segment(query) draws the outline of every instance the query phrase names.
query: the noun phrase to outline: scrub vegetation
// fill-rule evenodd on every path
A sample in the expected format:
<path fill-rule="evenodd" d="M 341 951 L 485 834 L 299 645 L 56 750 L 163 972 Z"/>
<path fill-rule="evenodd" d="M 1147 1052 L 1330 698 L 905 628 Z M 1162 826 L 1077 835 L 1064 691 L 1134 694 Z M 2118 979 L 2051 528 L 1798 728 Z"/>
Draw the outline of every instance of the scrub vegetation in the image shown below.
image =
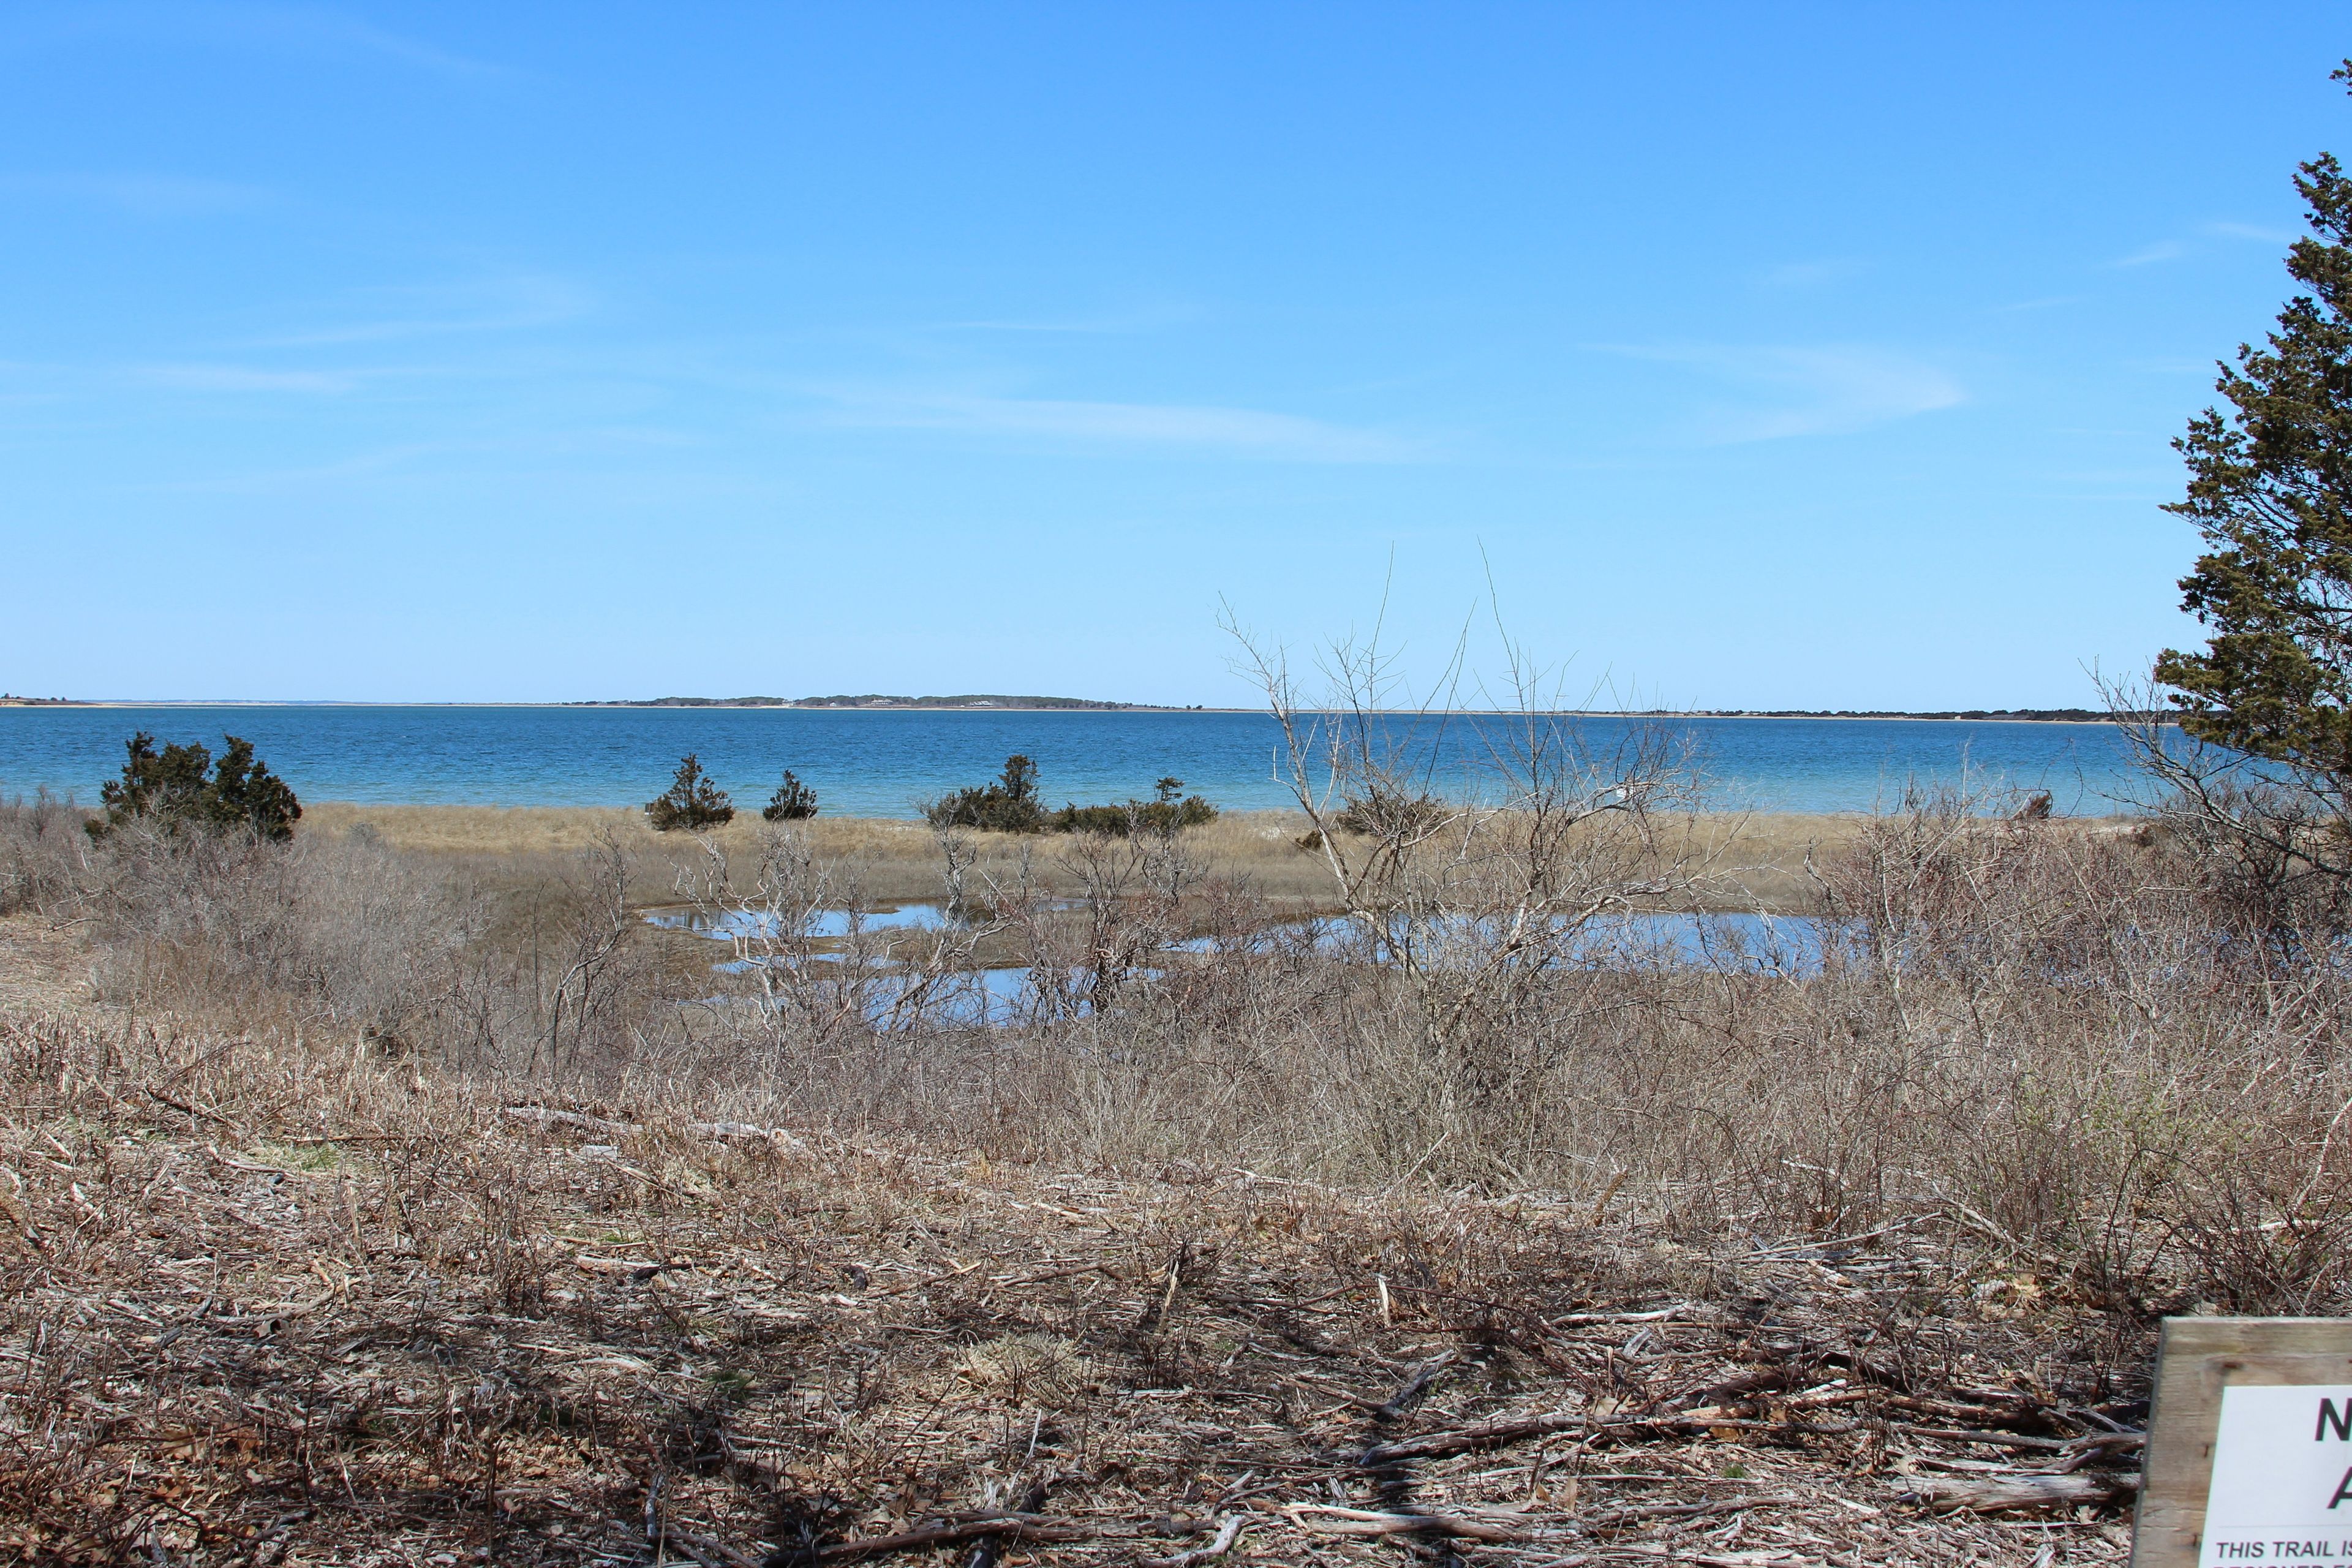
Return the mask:
<path fill-rule="evenodd" d="M 1392 765 L 1424 750 L 1374 712 L 1290 694 L 1276 661 L 1269 683 L 1306 767 L 1297 814 L 1042 837 L 942 824 L 756 821 L 658 836 L 635 815 L 310 811 L 291 840 L 131 818 L 98 841 L 54 801 L 0 812 L 0 1048 L 13 1268 L 0 1402 L 0 1534 L 34 1561 L 315 1561 L 490 1552 L 497 1559 L 812 1563 L 901 1552 L 1167 1563 L 1223 1544 L 1287 1561 L 1384 1561 L 1406 1543 L 1507 1563 L 1599 1551 L 1844 1552 L 1872 1562 L 2031 1562 L 2048 1538 L 1995 1522 L 2018 1508 L 2070 1517 L 2065 1561 L 2117 1557 L 2154 1321 L 2165 1310 L 2343 1311 L 2352 1216 L 2339 1121 L 2352 994 L 2329 952 L 2334 906 L 2265 882 L 2227 840 L 2154 820 L 2084 823 L 1978 798 L 1917 796 L 1809 837 L 1798 867 L 1816 924 L 1669 939 L 1629 917 L 1736 896 L 1743 826 L 1706 815 L 1670 730 L 1592 755 L 1574 725 L 1533 709 L 1489 750 L 1506 762 L 1477 789 L 1442 791 Z M 870 888 L 880 842 L 920 843 L 945 922 L 893 924 Z M 682 906 L 728 942 L 646 924 L 647 905 Z M 1276 866 L 1298 892 L 1269 896 L 1251 869 Z"/>

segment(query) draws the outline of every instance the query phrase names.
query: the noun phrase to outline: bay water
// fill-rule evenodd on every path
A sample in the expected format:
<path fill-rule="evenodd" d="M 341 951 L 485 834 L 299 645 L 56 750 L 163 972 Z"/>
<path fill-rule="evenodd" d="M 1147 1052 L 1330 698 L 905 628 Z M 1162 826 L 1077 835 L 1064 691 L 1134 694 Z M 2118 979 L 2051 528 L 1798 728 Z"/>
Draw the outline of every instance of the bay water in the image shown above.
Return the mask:
<path fill-rule="evenodd" d="M 201 741 L 217 752 L 226 734 L 244 737 L 303 800 L 393 804 L 628 806 L 665 790 L 681 755 L 692 752 L 741 809 L 761 805 L 786 768 L 814 788 L 827 815 L 911 817 L 925 799 L 992 778 L 1012 752 L 1033 757 L 1048 805 L 1146 798 L 1164 775 L 1230 810 L 1286 806 L 1281 730 L 1268 714 L 1234 711 L 968 710 L 175 704 L 150 707 L 0 707 L 0 799 L 45 789 L 88 804 L 121 768 L 127 737 L 142 729 L 163 742 Z M 1594 717 L 1574 721 L 1591 749 L 1605 753 L 1640 727 L 1658 726 L 1688 744 L 1716 808 L 1807 812 L 1866 811 L 1896 801 L 1908 784 L 2049 790 L 2060 812 L 2098 815 L 2119 811 L 2135 788 L 2126 754 L 2108 725 L 2018 721 Z M 1432 784 L 1442 793 L 1477 785 L 1496 722 L 1459 715 L 1445 724 L 1394 722 L 1433 759 Z"/>

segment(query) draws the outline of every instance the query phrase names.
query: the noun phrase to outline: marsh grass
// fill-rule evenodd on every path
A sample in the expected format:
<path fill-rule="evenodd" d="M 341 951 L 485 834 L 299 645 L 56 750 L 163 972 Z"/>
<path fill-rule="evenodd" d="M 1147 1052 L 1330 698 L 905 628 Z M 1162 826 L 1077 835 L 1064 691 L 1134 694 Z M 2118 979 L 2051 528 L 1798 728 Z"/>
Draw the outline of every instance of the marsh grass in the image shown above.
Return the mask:
<path fill-rule="evenodd" d="M 611 837 L 629 860 L 632 885 L 654 900 L 701 857 L 695 844 L 651 831 L 640 812 L 626 809 L 360 805 L 331 802 L 307 805 L 301 832 L 315 837 L 341 837 L 363 823 L 388 847 L 437 858 L 497 886 L 523 889 L 536 879 L 560 876 L 574 857 Z M 1817 901 L 1818 887 L 1805 870 L 1806 858 L 1852 843 L 1868 820 L 1859 815 L 1696 814 L 1685 832 L 1692 856 L 1711 869 L 1696 908 L 1806 913 Z M 1181 832 L 1190 854 L 1215 878 L 1246 884 L 1264 898 L 1304 908 L 1329 903 L 1328 873 L 1298 842 L 1309 825 L 1298 812 L 1224 812 L 1213 822 Z M 795 825 L 818 856 L 857 873 L 861 890 L 873 900 L 932 900 L 940 896 L 939 854 L 933 831 L 921 821 L 823 816 Z M 1013 866 L 1027 854 L 1036 879 L 1061 890 L 1076 890 L 1084 879 L 1061 868 L 1067 847 L 1007 835 L 974 833 L 975 853 L 991 865 Z M 766 824 L 746 816 L 706 836 L 739 862 L 755 859 Z M 2106 826 L 2074 818 L 2069 826 L 2087 832 Z"/>

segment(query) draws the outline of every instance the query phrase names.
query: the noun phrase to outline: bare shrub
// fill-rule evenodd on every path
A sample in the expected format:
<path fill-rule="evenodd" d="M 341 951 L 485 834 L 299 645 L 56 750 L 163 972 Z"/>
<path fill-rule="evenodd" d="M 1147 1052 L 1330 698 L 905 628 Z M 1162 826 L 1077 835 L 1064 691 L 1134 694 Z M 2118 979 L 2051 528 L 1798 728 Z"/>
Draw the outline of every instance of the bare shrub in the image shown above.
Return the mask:
<path fill-rule="evenodd" d="M 61 801 L 43 788 L 29 804 L 19 796 L 0 803 L 0 915 L 22 910 L 47 910 L 65 907 L 75 889 L 86 857 L 87 835 L 81 830 L 89 816 L 68 801 Z"/>
<path fill-rule="evenodd" d="M 492 917 L 462 882 L 355 832 L 273 847 L 228 837 L 115 837 L 83 871 L 107 995 L 149 1009 L 202 1002 L 244 1020 L 354 1033 L 527 1093 L 559 1086 L 620 1102 L 737 1105 L 748 1120 L 1127 1171 L 1209 1169 L 1363 1188 L 1540 1192 L 1594 1212 L 1636 1212 L 1687 1238 L 1914 1234 L 2071 1289 L 2126 1313 L 2201 1301 L 2248 1311 L 2330 1311 L 2352 1303 L 2347 973 L 2326 920 L 2283 924 L 2280 903 L 2245 898 L 2214 839 L 2016 812 L 2016 800 L 1917 794 L 1853 827 L 1812 861 L 1818 918 L 1792 932 L 1658 917 L 1705 892 L 1712 845 L 1691 843 L 1687 773 L 1668 736 L 1595 756 L 1558 715 L 1534 705 L 1508 723 L 1485 720 L 1476 788 L 1439 795 L 1443 817 L 1321 839 L 1329 895 L 1316 916 L 1204 871 L 1182 830 L 993 840 L 953 825 L 938 828 L 940 912 L 883 918 L 856 859 L 827 858 L 801 824 L 768 824 L 748 858 L 713 835 L 677 890 L 719 944 L 645 940 L 625 855 L 608 845 L 529 907 Z M 515 1252 L 514 1299 L 534 1290 L 527 1249 Z M 1364 751 L 1365 763 L 1401 784 L 1402 758 Z"/>
<path fill-rule="evenodd" d="M 103 943 L 91 977 L 101 997 L 142 1011 L 198 1014 L 352 1037 L 386 1056 L 429 1056 L 469 1070 L 592 1080 L 617 1068 L 635 1047 L 638 1021 L 661 1002 L 640 944 L 625 858 L 613 844 L 579 857 L 571 871 L 538 890 L 524 927 L 498 932 L 490 903 L 465 879 L 426 858 L 389 850 L 363 823 L 339 836 L 304 835 L 282 846 L 247 833 L 163 829 L 132 818 L 89 853 L 81 892 Z"/>

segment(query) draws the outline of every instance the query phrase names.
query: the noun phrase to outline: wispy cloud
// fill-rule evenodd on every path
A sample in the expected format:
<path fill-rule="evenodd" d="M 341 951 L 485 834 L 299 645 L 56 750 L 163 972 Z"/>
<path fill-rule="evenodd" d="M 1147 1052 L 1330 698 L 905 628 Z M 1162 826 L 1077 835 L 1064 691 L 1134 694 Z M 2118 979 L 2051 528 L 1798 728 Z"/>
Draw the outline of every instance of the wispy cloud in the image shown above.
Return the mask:
<path fill-rule="evenodd" d="M 509 274 L 457 283 L 362 290 L 346 297 L 332 308 L 312 308 L 320 322 L 263 340 L 271 347 L 318 347 L 436 336 L 514 331 L 555 324 L 588 315 L 599 302 L 596 293 L 583 285 L 551 274 Z"/>
<path fill-rule="evenodd" d="M 377 26 L 359 16 L 321 7 L 221 6 L 224 23 L 249 37 L 267 41 L 367 54 L 445 75 L 466 76 L 501 74 L 501 68 Z"/>
<path fill-rule="evenodd" d="M 2116 268 L 2142 267 L 2178 258 L 2186 253 L 2186 247 L 2180 241 L 2167 239 L 2151 244 L 2137 251 L 2111 261 L 2106 265 Z"/>
<path fill-rule="evenodd" d="M 1156 331 L 1197 319 L 1199 311 L 1165 306 L 1129 310 L 1062 316 L 991 318 L 946 322 L 940 330 L 957 331 L 1086 335 L 1111 335 Z"/>
<path fill-rule="evenodd" d="M 1957 379 L 1939 368 L 1903 354 L 1864 346 L 1738 346 L 1732 345 L 1613 346 L 1607 351 L 1656 363 L 1685 366 L 1712 381 L 1738 389 L 1738 401 L 1713 403 L 1699 409 L 1696 426 L 1701 440 L 1727 444 L 1847 433 L 1958 405 L 1968 395 Z"/>
<path fill-rule="evenodd" d="M 1859 259 L 1849 258 L 1825 258 L 1781 264 L 1769 269 L 1760 279 L 1766 286 L 1780 289 L 1798 289 L 1822 286 L 1853 279 L 1867 270 L 1868 264 Z"/>
<path fill-rule="evenodd" d="M 270 202 L 270 193 L 257 186 L 222 181 L 141 174 L 54 173 L 0 173 L 0 195 L 56 198 L 106 206 L 139 216 L 155 218 L 215 215 L 254 208 Z"/>
<path fill-rule="evenodd" d="M 2302 236 L 2298 232 L 2276 227 L 2225 221 L 2204 224 L 2202 232 L 2220 237 L 2242 239 L 2276 246 L 2288 245 Z"/>
<path fill-rule="evenodd" d="M 1223 406 L 1044 399 L 937 393 L 912 394 L 833 389 L 833 423 L 875 428 L 925 429 L 1080 444 L 1189 449 L 1265 458 L 1328 463 L 1408 462 L 1429 455 L 1422 445 L 1388 434 L 1286 414 Z"/>
<path fill-rule="evenodd" d="M 145 384 L 173 390 L 221 393 L 264 393 L 336 394 L 351 391 L 359 378 L 341 374 L 214 363 L 178 363 L 138 366 L 131 374 L 132 379 Z"/>
<path fill-rule="evenodd" d="M 355 14 L 326 6 L 245 4 L 183 4 L 93 3 L 16 12 L 0 30 L 0 47 L 65 43 L 86 37 L 135 43 L 256 48 L 282 53 L 374 58 L 453 78 L 504 74 L 500 67 L 383 27 Z"/>

